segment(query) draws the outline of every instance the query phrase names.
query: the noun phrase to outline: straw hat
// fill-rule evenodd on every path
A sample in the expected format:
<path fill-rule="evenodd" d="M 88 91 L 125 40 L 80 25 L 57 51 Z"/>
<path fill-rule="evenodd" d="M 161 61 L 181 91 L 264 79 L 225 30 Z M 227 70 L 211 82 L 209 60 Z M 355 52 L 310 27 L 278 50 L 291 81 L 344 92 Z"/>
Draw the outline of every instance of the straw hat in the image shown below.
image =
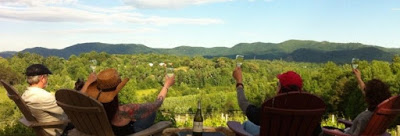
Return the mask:
<path fill-rule="evenodd" d="M 122 81 L 118 73 L 115 69 L 110 68 L 102 71 L 97 75 L 97 79 L 93 82 L 87 87 L 86 92 L 89 96 L 96 99 L 102 103 L 106 103 L 111 102 L 114 98 L 125 85 L 128 81 L 129 79 L 127 78 L 123 80 Z"/>

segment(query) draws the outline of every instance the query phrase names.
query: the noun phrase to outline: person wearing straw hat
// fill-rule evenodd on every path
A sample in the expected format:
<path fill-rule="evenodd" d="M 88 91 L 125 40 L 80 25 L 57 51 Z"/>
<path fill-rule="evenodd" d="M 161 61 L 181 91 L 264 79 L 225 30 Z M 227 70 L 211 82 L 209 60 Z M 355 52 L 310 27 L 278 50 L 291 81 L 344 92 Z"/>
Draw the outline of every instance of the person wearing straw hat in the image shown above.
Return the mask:
<path fill-rule="evenodd" d="M 163 87 L 159 93 L 155 102 L 150 103 L 138 104 L 131 104 L 119 105 L 118 94 L 120 91 L 126 84 L 129 80 L 128 78 L 124 79 L 121 79 L 117 70 L 110 68 L 102 71 L 96 76 L 95 73 L 92 73 L 83 87 L 81 91 L 91 97 L 97 100 L 102 103 L 105 109 L 110 123 L 112 127 L 113 131 L 116 136 L 132 134 L 138 132 L 147 128 L 151 126 L 155 119 L 156 112 L 163 102 L 168 92 L 168 88 L 174 84 L 175 80 L 174 81 L 175 76 L 170 77 L 166 76 L 166 79 Z"/>

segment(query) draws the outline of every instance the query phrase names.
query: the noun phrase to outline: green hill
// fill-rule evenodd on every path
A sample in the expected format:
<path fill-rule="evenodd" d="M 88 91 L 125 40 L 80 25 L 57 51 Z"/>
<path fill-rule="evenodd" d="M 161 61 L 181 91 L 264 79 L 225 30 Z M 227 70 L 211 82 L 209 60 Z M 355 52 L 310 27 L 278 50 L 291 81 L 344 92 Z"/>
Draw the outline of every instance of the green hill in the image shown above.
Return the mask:
<path fill-rule="evenodd" d="M 400 48 L 385 48 L 376 46 L 360 44 L 361 43 L 334 43 L 323 41 L 324 42 L 319 42 L 307 40 L 289 40 L 281 43 L 264 43 L 260 42 L 252 43 L 239 43 L 231 48 L 223 47 L 215 47 L 211 48 L 182 46 L 170 49 L 156 48 L 151 48 L 141 44 L 116 44 L 94 43 L 84 43 L 78 44 L 62 49 L 48 49 L 39 47 L 27 49 L 20 52 L 36 53 L 45 56 L 58 56 L 68 58 L 72 55 L 77 55 L 91 51 L 104 52 L 111 54 L 143 54 L 150 53 L 167 54 L 191 56 L 200 55 L 208 58 L 225 56 L 224 57 L 234 58 L 238 54 L 244 54 L 246 59 L 280 59 L 292 61 L 307 62 L 319 62 L 317 63 L 332 61 L 339 63 L 347 62 L 350 58 L 355 57 L 366 60 L 382 60 L 389 61 L 396 54 L 400 54 Z M 5 56 L 0 52 L 0 56 L 4 57 L 10 57 L 9 53 Z"/>

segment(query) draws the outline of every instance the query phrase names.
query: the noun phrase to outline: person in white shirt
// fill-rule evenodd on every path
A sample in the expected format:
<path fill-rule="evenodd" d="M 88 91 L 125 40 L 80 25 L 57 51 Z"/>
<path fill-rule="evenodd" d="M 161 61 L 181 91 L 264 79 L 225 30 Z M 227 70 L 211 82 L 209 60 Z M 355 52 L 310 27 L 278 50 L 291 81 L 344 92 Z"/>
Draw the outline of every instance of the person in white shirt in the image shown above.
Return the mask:
<path fill-rule="evenodd" d="M 26 69 L 27 83 L 28 81 L 29 86 L 25 92 L 23 93 L 22 98 L 26 103 L 35 118 L 40 122 L 46 122 L 59 121 L 68 119 L 62 108 L 57 105 L 56 100 L 54 95 L 44 89 L 48 83 L 48 76 L 52 73 L 48 68 L 41 64 L 33 64 Z M 44 130 L 51 135 L 56 135 L 56 132 L 62 133 L 66 126 L 65 125 L 55 128 L 45 128 Z"/>

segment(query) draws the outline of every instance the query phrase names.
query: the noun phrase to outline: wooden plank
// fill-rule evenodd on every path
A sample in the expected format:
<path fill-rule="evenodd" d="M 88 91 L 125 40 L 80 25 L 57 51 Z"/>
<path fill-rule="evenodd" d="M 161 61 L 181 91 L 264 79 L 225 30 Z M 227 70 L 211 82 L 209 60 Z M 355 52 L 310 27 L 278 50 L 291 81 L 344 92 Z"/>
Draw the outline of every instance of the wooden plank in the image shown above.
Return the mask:
<path fill-rule="evenodd" d="M 83 112 L 78 112 L 80 120 L 80 122 L 85 129 L 85 130 L 82 131 L 89 134 L 98 135 L 104 135 L 100 129 L 98 128 L 101 128 L 98 123 L 97 120 L 92 120 L 93 116 L 97 116 L 98 113 L 95 112 L 95 113 L 90 112 L 90 113 L 85 112 L 81 111 Z M 88 100 L 88 97 L 83 97 L 83 95 L 76 91 L 70 90 L 69 89 L 69 94 L 74 96 L 72 104 L 81 107 L 92 107 L 92 106 Z M 100 133 L 99 131 L 100 130 Z"/>
<path fill-rule="evenodd" d="M 87 96 L 84 96 L 87 98 L 83 99 L 82 103 L 85 103 L 85 106 L 97 107 L 97 108 L 101 109 L 100 112 L 95 113 L 97 114 L 88 114 L 86 115 L 91 122 L 94 123 L 94 122 L 97 124 L 93 124 L 94 129 L 97 133 L 95 134 L 101 136 L 114 135 L 114 133 L 113 133 L 109 122 L 105 113 L 105 111 L 102 105 L 103 104 L 101 104 Z"/>
<path fill-rule="evenodd" d="M 281 129 L 280 134 L 280 135 L 284 135 L 283 136 L 290 134 L 289 133 L 288 131 L 283 131 L 285 130 L 289 130 L 290 127 L 292 123 L 293 117 L 291 116 L 284 116 L 286 117 L 281 118 L 281 124 L 280 131 Z"/>
<path fill-rule="evenodd" d="M 74 124 L 75 128 L 84 133 L 89 133 L 87 132 L 88 128 L 88 125 L 84 124 L 83 119 L 81 119 L 82 116 L 77 113 L 75 112 L 77 111 L 68 110 L 70 109 L 65 109 L 64 112 L 66 112 L 66 113 L 72 122 Z M 77 98 L 76 96 L 72 96 L 68 93 L 69 91 L 70 90 L 63 89 L 56 91 L 56 98 L 58 102 L 62 102 L 65 104 L 70 105 L 74 105 Z M 59 105 L 62 106 L 64 105 Z"/>
<path fill-rule="evenodd" d="M 310 135 L 319 123 L 321 119 L 322 115 L 325 110 L 325 105 L 322 99 L 311 94 L 306 93 L 290 92 L 291 93 L 280 94 L 273 98 L 266 101 L 263 105 L 262 117 L 261 122 L 261 135 L 287 135 L 291 136 L 300 135 Z M 270 123 L 266 123 L 267 120 Z"/>
<path fill-rule="evenodd" d="M 279 134 L 279 130 L 281 125 L 280 118 L 281 120 L 281 116 L 276 114 L 268 114 L 272 117 L 269 118 L 271 118 L 270 122 L 269 133 L 267 133 L 267 135 L 276 136 L 280 135 Z"/>
<path fill-rule="evenodd" d="M 87 133 L 87 131 L 89 128 L 89 127 L 86 123 L 84 118 L 79 112 L 70 110 L 67 109 L 72 116 L 74 117 L 74 121 L 78 124 L 78 130 L 82 130 L 82 132 Z M 79 102 L 75 102 L 80 99 L 75 95 L 71 94 L 72 93 L 68 90 L 65 90 L 64 92 L 64 96 L 65 100 L 64 102 L 68 104 L 73 105 L 79 104 Z"/>
<path fill-rule="evenodd" d="M 79 115 L 75 114 L 74 111 L 71 111 L 67 109 L 64 109 L 64 111 L 68 116 L 68 117 L 76 128 L 79 130 L 83 130 L 86 129 L 80 122 Z M 73 100 L 66 91 L 60 91 L 60 90 L 56 92 L 56 98 L 58 102 L 62 102 L 67 104 L 71 104 Z M 63 109 L 63 105 L 59 105 L 62 107 Z"/>
<path fill-rule="evenodd" d="M 250 134 L 244 130 L 242 125 L 238 122 L 234 121 L 229 121 L 228 120 L 227 125 L 230 129 L 236 133 L 236 135 L 243 136 L 249 136 L 252 134 Z M 139 136 L 139 134 L 134 134 L 137 135 Z"/>

